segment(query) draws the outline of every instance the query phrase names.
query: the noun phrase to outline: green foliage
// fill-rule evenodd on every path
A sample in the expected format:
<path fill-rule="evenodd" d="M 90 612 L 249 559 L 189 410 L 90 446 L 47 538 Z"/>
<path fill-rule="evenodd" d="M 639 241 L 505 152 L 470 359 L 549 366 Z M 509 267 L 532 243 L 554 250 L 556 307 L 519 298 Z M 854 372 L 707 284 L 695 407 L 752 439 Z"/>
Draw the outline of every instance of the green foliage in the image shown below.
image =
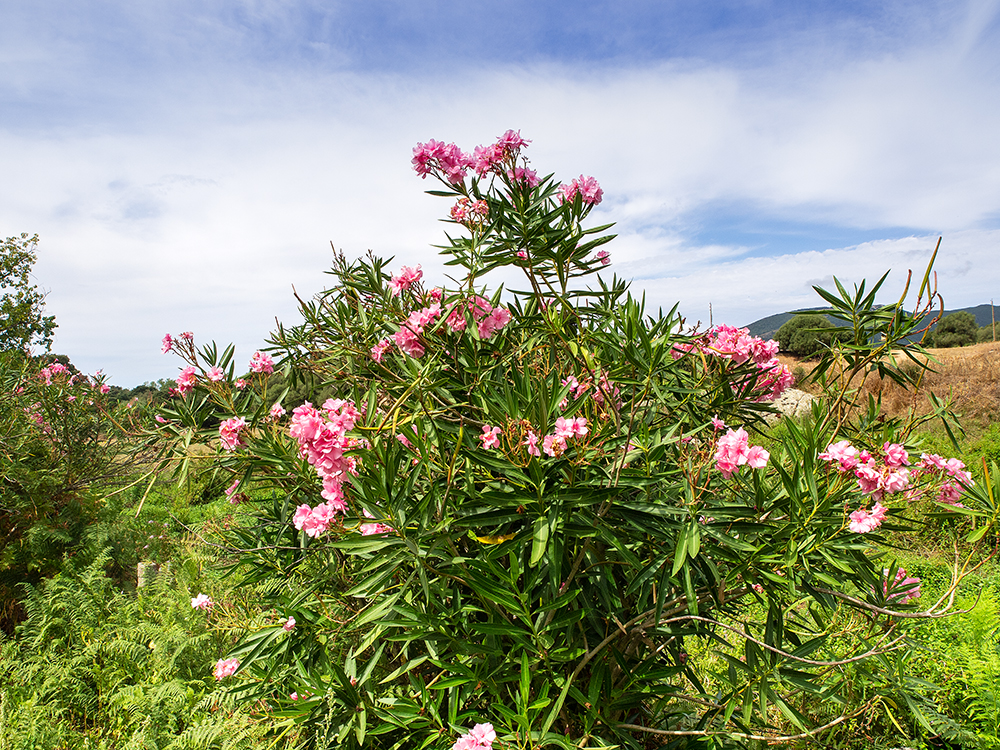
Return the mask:
<path fill-rule="evenodd" d="M 788 352 L 798 357 L 809 357 L 829 347 L 835 336 L 833 324 L 824 316 L 820 314 L 798 314 L 781 326 L 776 335 L 781 351 Z"/>
<path fill-rule="evenodd" d="M 20 583 L 35 583 L 57 570 L 63 558 L 79 544 L 89 524 L 97 518 L 100 502 L 99 488 L 115 484 L 131 471 L 126 449 L 128 441 L 122 415 L 114 416 L 99 382 L 73 373 L 61 363 L 41 368 L 41 363 L 15 352 L 0 354 L 0 603 L 0 627 L 8 632 L 19 617 Z"/>
<path fill-rule="evenodd" d="M 976 343 L 979 329 L 973 314 L 967 311 L 960 311 L 945 316 L 939 321 L 933 332 L 933 345 L 938 348 L 947 348 L 959 346 L 964 346 Z"/>
<path fill-rule="evenodd" d="M 31 280 L 31 270 L 37 258 L 38 236 L 21 235 L 7 238 L 0 244 L 0 352 L 27 352 L 35 345 L 42 345 L 47 352 L 51 345 L 54 330 L 56 326 L 54 316 L 43 316 L 45 296 Z"/>
<path fill-rule="evenodd" d="M 17 638 L 0 644 L 0 748 L 172 748 L 258 748 L 267 731 L 220 693 L 211 677 L 211 665 L 228 644 L 224 632 L 207 627 L 205 612 L 191 608 L 188 598 L 199 583 L 189 559 L 182 559 L 134 596 L 121 592 L 105 571 L 112 561 L 107 552 L 95 556 L 88 551 L 77 556 L 61 573 L 30 589 L 26 601 L 27 617 L 18 629 Z"/>
<path fill-rule="evenodd" d="M 995 327 L 999 324 L 990 324 L 992 325 L 984 326 L 979 328 L 976 340 L 979 343 L 994 342 L 1000 339 L 1000 330 Z"/>

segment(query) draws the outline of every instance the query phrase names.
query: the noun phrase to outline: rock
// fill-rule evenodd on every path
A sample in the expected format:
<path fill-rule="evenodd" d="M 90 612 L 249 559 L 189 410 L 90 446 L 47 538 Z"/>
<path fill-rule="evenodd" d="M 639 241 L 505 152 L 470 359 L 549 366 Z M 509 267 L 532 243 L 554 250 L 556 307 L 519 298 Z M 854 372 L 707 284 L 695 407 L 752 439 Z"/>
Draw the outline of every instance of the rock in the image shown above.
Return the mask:
<path fill-rule="evenodd" d="M 810 412 L 815 397 L 804 391 L 793 388 L 789 388 L 771 404 L 779 410 L 779 414 L 768 414 L 764 416 L 768 424 L 775 424 L 783 416 L 799 417 Z"/>

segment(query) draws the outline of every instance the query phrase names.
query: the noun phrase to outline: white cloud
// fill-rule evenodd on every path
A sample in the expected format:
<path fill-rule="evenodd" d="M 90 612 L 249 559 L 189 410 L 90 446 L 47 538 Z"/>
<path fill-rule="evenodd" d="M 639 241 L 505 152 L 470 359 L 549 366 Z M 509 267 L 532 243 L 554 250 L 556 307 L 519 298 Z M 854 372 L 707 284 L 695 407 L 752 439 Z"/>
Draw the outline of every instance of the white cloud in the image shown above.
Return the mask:
<path fill-rule="evenodd" d="M 619 239 L 609 247 L 620 275 L 634 276 L 652 305 L 669 307 L 678 299 L 689 316 L 706 318 L 710 301 L 717 321 L 744 323 L 775 311 L 816 304 L 808 283 L 836 274 L 852 281 L 921 267 L 938 232 L 946 233 L 939 269 L 948 305 L 978 304 L 996 296 L 1000 171 L 1000 80 L 987 35 L 997 4 L 976 4 L 935 42 L 847 61 L 832 51 L 815 57 L 799 46 L 777 66 L 751 68 L 685 61 L 587 70 L 560 64 L 452 69 L 437 77 L 261 68 L 189 70 L 158 91 L 126 77 L 113 82 L 111 115 L 86 104 L 86 93 L 110 82 L 73 80 L 79 112 L 41 130 L 4 122 L 0 148 L 9 178 L 0 183 L 0 233 L 38 232 L 42 237 L 37 277 L 50 290 L 49 308 L 60 324 L 56 348 L 87 370 L 103 366 L 122 385 L 171 374 L 175 364 L 159 356 L 157 342 L 165 331 L 195 330 L 200 339 L 234 340 L 247 357 L 279 318 L 295 320 L 291 284 L 307 295 L 321 288 L 330 242 L 356 256 L 370 248 L 405 264 L 421 263 L 432 280 L 444 277 L 432 244 L 441 241 L 446 203 L 421 194 L 429 187 L 409 170 L 410 147 L 433 136 L 471 147 L 515 126 L 534 141 L 528 153 L 538 168 L 568 178 L 582 173 L 599 177 L 607 199 L 592 218 L 618 222 Z M 759 230 L 773 221 L 820 222 L 866 234 L 874 242 L 766 258 L 752 241 L 701 241 L 703 211 L 759 215 Z M 60 67 L 21 46 L 19 69 Z M 20 93 L 61 86 L 56 72 L 46 81 L 23 79 Z M 76 38 L 52 53 L 73 60 L 81 54 Z"/>

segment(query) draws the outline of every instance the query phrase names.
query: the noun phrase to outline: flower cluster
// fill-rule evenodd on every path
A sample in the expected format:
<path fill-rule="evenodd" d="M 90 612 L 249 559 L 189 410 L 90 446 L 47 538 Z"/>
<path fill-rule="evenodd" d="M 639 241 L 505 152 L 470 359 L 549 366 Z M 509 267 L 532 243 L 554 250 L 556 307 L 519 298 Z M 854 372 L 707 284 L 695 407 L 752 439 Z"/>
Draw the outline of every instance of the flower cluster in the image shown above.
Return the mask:
<path fill-rule="evenodd" d="M 725 435 L 721 436 L 717 442 L 717 450 L 715 455 L 716 467 L 723 475 L 727 479 L 731 478 L 743 465 L 747 465 L 755 469 L 765 468 L 770 456 L 768 452 L 760 446 L 750 446 L 749 437 L 745 429 L 741 428 L 737 430 L 728 429 Z"/>
<path fill-rule="evenodd" d="M 403 266 L 401 269 L 399 275 L 391 276 L 389 284 L 393 296 L 397 296 L 403 291 L 408 289 L 421 280 L 423 274 L 419 264 L 414 268 Z"/>
<path fill-rule="evenodd" d="M 540 183 L 537 173 L 526 166 L 516 166 L 521 150 L 531 142 L 521 137 L 519 131 L 508 130 L 492 144 L 476 146 L 471 155 L 465 153 L 456 144 L 448 144 L 432 139 L 426 143 L 418 143 L 413 150 L 412 165 L 417 174 L 424 178 L 429 175 L 435 175 L 451 185 L 459 185 L 464 183 L 469 169 L 473 169 L 479 178 L 489 173 L 506 176 L 511 182 L 534 188 Z M 591 200 L 596 194 L 596 202 L 600 201 L 601 190 L 593 178 L 585 178 L 589 181 L 584 187 L 582 175 L 578 190 L 585 188 Z M 456 218 L 453 212 L 453 219 L 464 224 L 465 218 Z M 579 181 L 573 180 L 575 186 Z"/>
<path fill-rule="evenodd" d="M 964 463 L 957 458 L 945 459 L 938 454 L 921 454 L 921 458 L 916 467 L 915 474 L 919 476 L 929 476 L 942 481 L 935 502 L 963 507 L 959 500 L 964 489 L 974 485 L 970 472 L 966 471 Z"/>
<path fill-rule="evenodd" d="M 489 214 L 489 208 L 487 202 L 483 200 L 472 201 L 466 197 L 461 197 L 451 209 L 450 214 L 451 218 L 456 222 L 467 226 L 479 224 L 487 218 Z"/>
<path fill-rule="evenodd" d="M 346 509 L 343 486 L 347 473 L 356 474 L 356 459 L 344 452 L 366 444 L 347 435 L 361 416 L 353 402 L 329 398 L 323 405 L 322 412 L 307 402 L 293 410 L 289 433 L 298 443 L 301 457 L 314 467 L 323 484 L 321 495 L 326 501 L 314 507 L 304 504 L 298 507 L 292 522 L 297 530 L 304 530 L 309 537 L 318 537 L 327 530 L 335 514 Z"/>
<path fill-rule="evenodd" d="M 214 669 L 214 675 L 216 680 L 221 680 L 234 674 L 238 670 L 240 663 L 237 659 L 233 658 L 229 659 L 219 659 Z"/>
<path fill-rule="evenodd" d="M 714 327 L 693 344 L 674 344 L 671 354 L 676 360 L 690 352 L 699 352 L 731 361 L 738 365 L 752 362 L 757 369 L 754 391 L 757 401 L 767 401 L 776 399 L 795 382 L 789 369 L 777 359 L 778 342 L 771 340 L 765 341 L 759 337 L 751 336 L 748 328 L 738 328 L 726 325 L 720 325 Z"/>
<path fill-rule="evenodd" d="M 602 201 L 603 195 L 603 191 L 596 180 L 592 177 L 586 177 L 582 175 L 568 183 L 565 183 L 560 186 L 560 196 L 563 203 L 567 202 L 572 203 L 579 194 L 584 205 L 597 205 Z"/>
<path fill-rule="evenodd" d="M 540 436 L 528 426 L 525 439 L 521 444 L 526 447 L 529 455 L 539 457 L 544 453 L 550 457 L 557 457 L 565 453 L 568 447 L 568 441 L 576 437 L 583 437 L 590 433 L 586 418 L 582 417 L 567 419 L 561 416 L 556 419 L 554 432 L 541 438 L 541 447 L 539 447 Z M 498 448 L 500 444 L 499 438 L 502 431 L 500 427 L 493 426 L 486 424 L 483 428 L 482 433 L 479 438 L 484 449 Z"/>
<path fill-rule="evenodd" d="M 235 417 L 224 420 L 220 425 L 219 429 L 221 446 L 228 452 L 234 451 L 238 448 L 247 445 L 240 433 L 246 428 L 247 424 L 243 417 Z"/>
<path fill-rule="evenodd" d="M 607 405 L 617 411 L 621 409 L 622 403 L 619 387 L 611 381 L 603 371 L 596 370 L 597 385 L 595 389 L 593 379 L 590 375 L 584 375 L 582 380 L 572 375 L 561 380 L 561 385 L 569 387 L 570 392 L 575 399 L 579 399 L 589 392 L 598 408 L 603 410 Z M 559 405 L 560 409 L 566 409 L 568 405 L 568 399 L 564 398 Z"/>
<path fill-rule="evenodd" d="M 256 373 L 261 373 L 270 374 L 274 372 L 274 364 L 272 358 L 267 354 L 257 350 L 252 356 L 249 363 L 250 370 Z"/>
<path fill-rule="evenodd" d="M 397 333 L 392 338 L 401 351 L 410 356 L 416 358 L 422 357 L 426 350 L 420 337 L 423 333 L 425 328 L 436 320 L 440 314 L 440 306 L 437 302 L 410 314 Z"/>
<path fill-rule="evenodd" d="M 472 750 L 491 749 L 496 738 L 496 734 L 491 723 L 485 723 L 483 724 L 476 724 L 470 732 L 461 736 L 452 746 L 452 750 Z"/>

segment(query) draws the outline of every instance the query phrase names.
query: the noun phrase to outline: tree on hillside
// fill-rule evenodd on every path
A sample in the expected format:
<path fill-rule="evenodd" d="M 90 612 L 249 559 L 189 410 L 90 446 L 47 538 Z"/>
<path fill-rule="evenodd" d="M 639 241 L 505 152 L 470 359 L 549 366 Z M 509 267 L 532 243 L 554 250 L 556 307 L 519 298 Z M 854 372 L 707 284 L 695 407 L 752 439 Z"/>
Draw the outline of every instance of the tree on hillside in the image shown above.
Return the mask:
<path fill-rule="evenodd" d="M 781 350 L 799 357 L 808 357 L 819 352 L 833 341 L 833 324 L 822 315 L 818 314 L 798 314 L 781 326 L 776 335 Z"/>
<path fill-rule="evenodd" d="M 43 316 L 45 294 L 30 280 L 31 270 L 37 258 L 36 249 L 39 237 L 22 234 L 18 237 L 7 237 L 0 246 L 0 351 L 28 351 L 35 345 L 42 345 L 47 352 L 52 344 L 53 331 L 56 327 L 54 316 Z"/>
<path fill-rule="evenodd" d="M 959 311 L 943 317 L 933 332 L 933 346 L 940 348 L 947 348 L 959 346 L 964 346 L 977 343 L 978 327 L 974 314 L 966 311 Z"/>
<path fill-rule="evenodd" d="M 992 342 L 1000 340 L 1000 325 L 996 324 L 984 326 L 979 329 L 977 337 L 977 343 Z"/>

